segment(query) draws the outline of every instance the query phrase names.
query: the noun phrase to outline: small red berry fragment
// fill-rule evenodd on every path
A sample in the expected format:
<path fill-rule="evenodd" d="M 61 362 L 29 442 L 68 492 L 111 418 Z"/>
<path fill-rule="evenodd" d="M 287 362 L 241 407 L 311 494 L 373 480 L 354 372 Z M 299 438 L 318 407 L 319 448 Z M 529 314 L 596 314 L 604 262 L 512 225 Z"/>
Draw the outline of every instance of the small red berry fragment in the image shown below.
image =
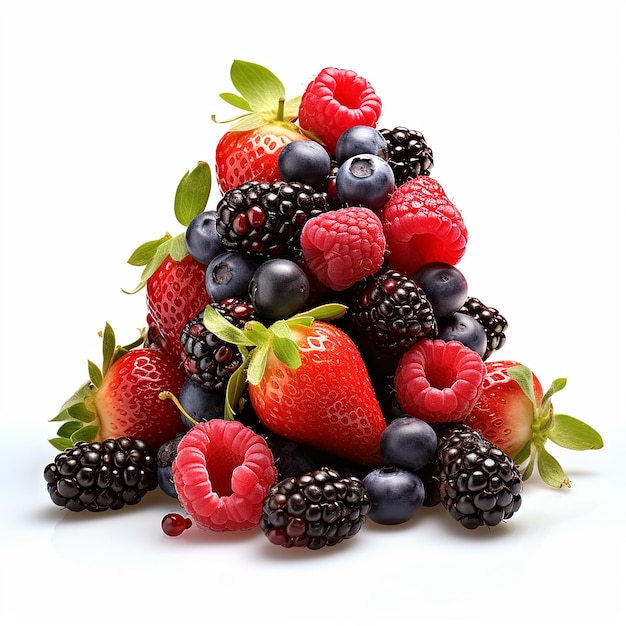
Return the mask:
<path fill-rule="evenodd" d="M 382 213 L 382 221 L 388 249 L 387 261 L 392 268 L 411 276 L 427 263 L 440 262 L 455 266 L 464 255 L 468 238 L 468 232 L 460 212 L 449 200 L 440 184 L 429 176 L 419 176 L 399 186 L 384 207 Z"/>
<path fill-rule="evenodd" d="M 301 236 L 301 245 L 306 263 L 310 270 L 320 282 L 334 290 L 341 291 L 350 287 L 360 280 L 375 273 L 382 265 L 384 259 L 385 241 L 381 222 L 374 212 L 364 207 L 346 207 L 324 213 L 305 222 Z"/>
<path fill-rule="evenodd" d="M 164 516 L 161 525 L 164 533 L 169 536 L 178 536 L 188 529 L 192 526 L 192 521 L 190 518 L 186 518 L 177 513 L 171 513 Z"/>
<path fill-rule="evenodd" d="M 457 341 L 423 339 L 405 352 L 398 363 L 394 379 L 398 404 L 404 412 L 430 423 L 464 421 L 472 410 L 480 394 L 487 368 L 478 353 Z"/>
<path fill-rule="evenodd" d="M 338 138 L 346 129 L 359 125 L 375 127 L 382 112 L 382 102 L 369 81 L 350 70 L 327 67 L 321 71 L 307 87 L 302 97 L 298 117 L 298 123 L 303 130 L 313 133 L 325 146 L 330 155 L 334 154 Z"/>
<path fill-rule="evenodd" d="M 216 531 L 249 530 L 257 525 L 261 515 L 263 501 L 270 487 L 276 481 L 277 473 L 272 454 L 264 438 L 257 434 L 240 422 L 223 420 L 218 418 L 199 423 L 186 433 L 177 448 L 177 455 L 172 466 L 174 483 L 180 502 L 199 526 Z"/>

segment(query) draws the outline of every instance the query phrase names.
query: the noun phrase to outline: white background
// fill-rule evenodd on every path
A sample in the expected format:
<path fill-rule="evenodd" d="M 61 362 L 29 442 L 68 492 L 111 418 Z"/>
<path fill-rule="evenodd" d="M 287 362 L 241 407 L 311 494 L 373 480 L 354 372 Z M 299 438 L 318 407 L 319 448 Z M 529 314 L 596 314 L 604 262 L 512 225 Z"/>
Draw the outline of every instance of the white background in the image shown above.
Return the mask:
<path fill-rule="evenodd" d="M 23 624 L 43 610 L 47 624 L 159 621 L 212 623 L 224 609 L 229 623 L 494 623 L 521 624 L 539 614 L 558 623 L 621 623 L 624 614 L 624 339 L 623 182 L 625 21 L 620 1 L 343 3 L 191 2 L 14 2 L 2 3 L 2 299 L 1 522 L 2 614 Z M 47 421 L 85 378 L 87 358 L 99 361 L 98 330 L 109 320 L 122 343 L 131 340 L 145 319 L 144 295 L 123 295 L 138 282 L 139 272 L 125 262 L 138 243 L 181 230 L 173 218 L 173 197 L 179 179 L 201 159 L 213 164 L 215 143 L 225 128 L 210 121 L 211 113 L 226 119 L 232 112 L 217 96 L 230 89 L 229 68 L 235 58 L 264 64 L 282 78 L 289 96 L 301 92 L 318 71 L 330 65 L 354 70 L 369 79 L 384 102 L 381 126 L 405 125 L 422 131 L 435 154 L 433 173 L 463 214 L 471 237 L 462 264 L 472 294 L 498 309 L 509 319 L 508 343 L 497 355 L 523 362 L 548 386 L 555 377 L 566 377 L 569 385 L 554 399 L 557 410 L 590 422 L 606 439 L 603 451 L 566 453 L 553 449 L 572 479 L 572 489 L 556 493 L 533 479 L 525 485 L 523 509 L 507 524 L 484 532 L 463 531 L 442 511 L 427 510 L 407 524 L 390 529 L 369 524 L 352 541 L 318 552 L 279 549 L 258 533 L 217 535 L 193 529 L 173 540 L 160 532 L 161 516 L 175 508 L 171 500 L 155 492 L 133 510 L 90 516 L 61 511 L 48 499 L 41 471 L 56 453 L 47 442 L 55 427 Z"/>

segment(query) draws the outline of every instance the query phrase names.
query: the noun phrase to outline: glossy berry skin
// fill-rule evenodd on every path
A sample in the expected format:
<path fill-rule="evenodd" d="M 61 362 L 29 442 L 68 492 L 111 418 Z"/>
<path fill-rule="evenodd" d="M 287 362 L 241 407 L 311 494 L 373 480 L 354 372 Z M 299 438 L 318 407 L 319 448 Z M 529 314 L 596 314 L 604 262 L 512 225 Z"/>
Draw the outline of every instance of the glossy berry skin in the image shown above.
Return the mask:
<path fill-rule="evenodd" d="M 171 513 L 164 516 L 162 520 L 162 529 L 165 534 L 169 536 L 178 536 L 188 529 L 192 526 L 192 521 L 190 518 L 186 518 L 177 513 Z"/>
<path fill-rule="evenodd" d="M 285 319 L 303 310 L 308 300 L 310 293 L 310 284 L 306 274 L 297 263 L 287 259 L 278 259 L 266 260 L 257 268 L 249 282 L 249 297 L 259 317 L 269 320 Z"/>
<path fill-rule="evenodd" d="M 424 467 L 431 461 L 437 446 L 437 434 L 430 424 L 418 418 L 403 414 L 392 421 L 382 433 L 380 442 L 381 452 L 385 464 L 409 470 L 416 471 Z"/>
<path fill-rule="evenodd" d="M 461 313 L 454 313 L 452 316 L 438 320 L 438 332 L 437 337 L 445 341 L 459 341 L 469 348 L 473 350 L 483 357 L 486 351 L 487 345 L 487 335 L 483 326 L 474 318 L 469 315 Z"/>
<path fill-rule="evenodd" d="M 278 156 L 278 169 L 281 180 L 288 182 L 298 181 L 320 190 L 324 190 L 331 168 L 331 158 L 325 148 L 318 142 L 311 140 L 303 140 L 289 143 L 283 147 Z"/>
<path fill-rule="evenodd" d="M 385 525 L 395 525 L 404 523 L 413 518 L 423 504 L 425 496 L 424 484 L 418 475 L 405 469 L 389 466 L 385 466 L 369 472 L 362 480 L 370 500 L 371 507 L 368 516 L 374 522 Z"/>
<path fill-rule="evenodd" d="M 335 182 L 337 196 L 342 203 L 352 206 L 364 206 L 374 211 L 381 209 L 389 199 L 394 189 L 395 184 L 393 172 L 387 161 L 375 155 L 366 154 L 352 156 L 339 166 Z"/>
<path fill-rule="evenodd" d="M 227 298 L 248 298 L 248 285 L 258 265 L 247 255 L 234 251 L 228 251 L 217 255 L 207 266 L 205 278 L 206 291 L 213 302 L 220 302 Z"/>
<path fill-rule="evenodd" d="M 178 399 L 185 412 L 196 422 L 205 421 L 211 419 L 223 417 L 224 409 L 224 396 L 222 392 L 217 391 L 201 386 L 188 377 L 181 389 Z M 188 429 L 193 427 L 194 423 L 185 414 L 181 412 L 181 419 L 184 428 Z"/>
<path fill-rule="evenodd" d="M 422 288 L 431 304 L 435 317 L 447 317 L 452 315 L 462 307 L 466 300 L 468 292 L 468 285 L 464 274 L 455 266 L 441 262 L 432 262 L 421 267 L 413 276 L 414 281 Z"/>
<path fill-rule="evenodd" d="M 217 212 L 213 211 L 205 211 L 194 217 L 187 227 L 185 234 L 185 238 L 187 249 L 190 255 L 200 263 L 207 266 L 213 258 L 224 251 L 220 236 L 216 229 Z"/>
<path fill-rule="evenodd" d="M 362 154 L 370 154 L 375 155 L 385 160 L 388 158 L 388 144 L 385 138 L 380 131 L 369 126 L 362 125 L 358 125 L 350 128 L 343 132 L 337 142 L 335 154 L 335 158 L 340 165 L 351 157 Z"/>
<path fill-rule="evenodd" d="M 184 431 L 162 444 L 158 450 L 156 455 L 157 469 L 157 479 L 160 489 L 166 494 L 173 498 L 177 498 L 177 494 L 173 480 L 172 465 L 177 453 L 177 447 L 184 434 Z"/>

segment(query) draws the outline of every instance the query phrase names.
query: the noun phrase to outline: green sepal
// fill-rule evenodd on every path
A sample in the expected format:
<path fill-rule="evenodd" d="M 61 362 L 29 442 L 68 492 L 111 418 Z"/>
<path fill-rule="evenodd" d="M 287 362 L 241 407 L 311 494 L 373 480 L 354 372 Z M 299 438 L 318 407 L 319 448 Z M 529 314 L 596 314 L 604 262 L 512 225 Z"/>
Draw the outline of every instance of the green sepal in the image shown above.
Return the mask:
<path fill-rule="evenodd" d="M 48 440 L 51 445 L 58 450 L 62 452 L 69 448 L 73 448 L 74 444 L 70 439 L 66 438 L 56 437 L 58 438 L 53 438 Z"/>
<path fill-rule="evenodd" d="M 219 97 L 229 104 L 235 107 L 248 112 L 252 112 L 252 109 L 247 101 L 240 95 L 228 92 L 219 93 Z"/>
<path fill-rule="evenodd" d="M 237 412 L 240 400 L 245 389 L 247 378 L 247 370 L 250 358 L 248 355 L 240 367 L 229 377 L 225 397 L 224 418 L 228 420 L 233 420 Z"/>
<path fill-rule="evenodd" d="M 211 170 L 207 163 L 200 161 L 194 169 L 185 173 L 178 185 L 175 195 L 174 204 L 174 211 L 176 218 L 181 225 L 186 228 L 194 218 L 205 210 L 211 190 Z"/>
<path fill-rule="evenodd" d="M 332 321 L 341 318 L 346 312 L 348 308 L 346 305 L 335 303 L 326 303 L 293 316 L 285 321 L 288 323 L 302 323 L 308 320 L 321 320 Z M 309 321 L 306 325 L 310 325 Z"/>
<path fill-rule="evenodd" d="M 222 340 L 235 345 L 240 346 L 252 345 L 244 331 L 238 328 L 227 320 L 211 305 L 206 305 L 203 315 L 203 323 L 207 329 Z"/>
<path fill-rule="evenodd" d="M 251 351 L 249 363 L 247 371 L 247 380 L 252 385 L 258 385 L 261 381 L 265 372 L 267 361 L 272 343 L 268 340 L 267 342 L 260 344 Z"/>
<path fill-rule="evenodd" d="M 142 244 L 135 249 L 128 259 L 127 263 L 134 266 L 141 267 L 145 266 L 152 260 L 160 246 L 166 242 L 171 238 L 171 234 L 167 233 L 159 239 L 149 241 Z"/>
<path fill-rule="evenodd" d="M 245 328 L 243 331 L 245 345 L 254 346 L 260 345 L 269 341 L 270 337 L 270 331 L 262 324 L 256 320 L 252 320 L 246 324 Z M 230 343 L 236 343 L 235 341 Z M 240 346 L 241 342 L 239 342 Z"/>
<path fill-rule="evenodd" d="M 88 367 L 89 379 L 94 386 L 98 387 L 102 384 L 103 376 L 101 369 L 89 359 L 88 363 Z"/>
<path fill-rule="evenodd" d="M 520 466 L 530 457 L 532 444 L 531 440 L 529 439 L 524 446 L 518 453 L 513 460 L 514 464 Z"/>
<path fill-rule="evenodd" d="M 84 425 L 83 423 L 76 421 L 67 421 L 58 429 L 57 434 L 60 437 L 70 439 L 74 433 L 83 427 Z"/>
<path fill-rule="evenodd" d="M 89 409 L 84 402 L 79 402 L 67 408 L 65 412 L 69 419 L 76 420 L 83 423 L 89 423 L 93 421 L 95 416 L 93 410 Z"/>
<path fill-rule="evenodd" d="M 591 450 L 603 448 L 603 440 L 600 434 L 594 429 L 583 421 L 568 415 L 562 414 L 555 414 L 553 417 L 553 425 L 547 435 L 550 440 L 561 447 L 573 450 Z"/>
<path fill-rule="evenodd" d="M 302 361 L 301 361 L 299 348 L 296 342 L 290 338 L 275 336 L 272 341 L 272 350 L 275 356 L 285 365 L 291 369 L 296 369 L 301 366 Z"/>
<path fill-rule="evenodd" d="M 544 482 L 550 486 L 556 488 L 561 488 L 564 486 L 571 487 L 571 482 L 556 459 L 542 446 L 537 452 L 537 467 L 539 474 Z"/>
<path fill-rule="evenodd" d="M 532 371 L 529 368 L 523 365 L 517 365 L 508 368 L 507 372 L 509 376 L 519 384 L 522 390 L 535 407 L 537 404 L 537 400 L 535 396 Z"/>
<path fill-rule="evenodd" d="M 545 390 L 543 398 L 541 401 L 541 411 L 546 413 L 549 409 L 549 405 L 554 394 L 561 390 L 565 388 L 567 382 L 567 378 L 558 378 L 553 381 L 549 389 L 546 392 Z"/>

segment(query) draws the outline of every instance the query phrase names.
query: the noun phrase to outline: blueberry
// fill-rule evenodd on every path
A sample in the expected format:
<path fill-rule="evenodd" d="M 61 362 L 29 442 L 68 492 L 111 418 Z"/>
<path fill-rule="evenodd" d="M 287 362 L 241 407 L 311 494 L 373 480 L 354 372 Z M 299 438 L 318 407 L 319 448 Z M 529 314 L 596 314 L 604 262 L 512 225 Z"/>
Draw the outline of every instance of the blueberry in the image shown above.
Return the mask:
<path fill-rule="evenodd" d="M 451 316 L 437 321 L 438 331 L 438 338 L 446 341 L 457 340 L 483 357 L 486 351 L 488 342 L 486 330 L 474 317 L 466 314 L 457 312 Z"/>
<path fill-rule="evenodd" d="M 386 203 L 394 189 L 395 183 L 393 171 L 387 161 L 375 155 L 367 154 L 361 154 L 350 157 L 338 168 L 335 181 L 337 196 L 342 203 L 354 206 L 364 206 L 374 211 L 381 208 Z"/>
<path fill-rule="evenodd" d="M 365 154 L 372 154 L 378 156 L 384 160 L 388 160 L 388 144 L 385 138 L 380 131 L 372 127 L 363 125 L 358 125 L 347 129 L 341 134 L 336 143 L 335 156 L 338 163 L 341 164 L 351 157 L 356 155 Z"/>
<path fill-rule="evenodd" d="M 204 265 L 208 265 L 211 260 L 220 253 L 224 251 L 221 238 L 216 229 L 217 211 L 206 211 L 197 215 L 188 225 L 185 234 L 185 239 L 188 252 L 195 260 Z"/>
<path fill-rule="evenodd" d="M 413 279 L 424 292 L 432 306 L 435 317 L 447 317 L 459 310 L 466 300 L 468 292 L 467 282 L 462 272 L 455 266 L 440 262 L 432 262 L 423 266 L 414 274 Z"/>
<path fill-rule="evenodd" d="M 280 177 L 284 182 L 301 182 L 319 190 L 324 190 L 331 168 L 331 159 L 325 148 L 317 142 L 312 140 L 297 140 L 287 144 L 281 150 L 278 156 L 277 165 Z"/>
<path fill-rule="evenodd" d="M 215 418 L 222 418 L 224 413 L 224 394 L 201 386 L 188 378 L 183 384 L 180 392 L 178 396 L 178 400 L 185 411 L 195 422 L 206 421 Z M 181 411 L 181 418 L 184 426 L 189 429 L 195 424 L 184 415 Z"/>
<path fill-rule="evenodd" d="M 157 467 L 157 482 L 162 491 L 173 498 L 177 498 L 177 492 L 174 483 L 172 471 L 172 464 L 177 454 L 178 444 L 186 432 L 183 432 L 162 444 L 159 448 L 156 455 Z"/>
<path fill-rule="evenodd" d="M 392 525 L 404 523 L 414 516 L 423 504 L 425 496 L 424 484 L 418 475 L 405 469 L 390 466 L 387 466 L 370 471 L 362 480 L 371 502 L 371 506 L 368 516 L 371 520 L 379 524 Z"/>
<path fill-rule="evenodd" d="M 263 262 L 256 270 L 249 284 L 249 297 L 258 315 L 268 320 L 275 320 L 287 318 L 303 310 L 308 300 L 310 292 L 310 285 L 306 273 L 294 262 L 287 259 L 278 258 Z"/>
<path fill-rule="evenodd" d="M 243 253 L 231 251 L 218 254 L 208 265 L 206 272 L 206 288 L 209 296 L 213 302 L 220 302 L 228 297 L 247 298 L 248 285 L 257 267 L 256 263 L 248 256 Z"/>
<path fill-rule="evenodd" d="M 380 439 L 380 449 L 385 464 L 409 470 L 416 471 L 426 466 L 431 460 L 435 453 L 437 445 L 437 436 L 431 425 L 420 419 L 409 415 L 404 414 L 392 421 L 384 430 Z"/>

